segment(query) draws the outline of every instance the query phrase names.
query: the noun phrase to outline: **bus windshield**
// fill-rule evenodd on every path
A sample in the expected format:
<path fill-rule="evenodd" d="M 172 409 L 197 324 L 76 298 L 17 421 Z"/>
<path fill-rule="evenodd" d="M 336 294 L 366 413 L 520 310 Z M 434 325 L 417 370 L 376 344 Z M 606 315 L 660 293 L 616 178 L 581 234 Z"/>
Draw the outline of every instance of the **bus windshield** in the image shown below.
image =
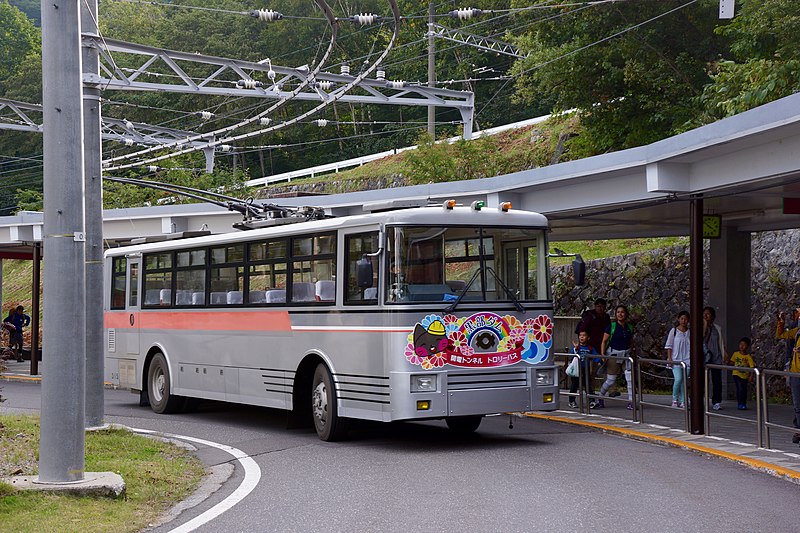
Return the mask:
<path fill-rule="evenodd" d="M 387 302 L 411 302 L 454 301 L 463 293 L 462 302 L 482 302 L 518 300 L 550 300 L 549 275 L 545 230 L 501 227 L 403 227 L 387 227 Z"/>

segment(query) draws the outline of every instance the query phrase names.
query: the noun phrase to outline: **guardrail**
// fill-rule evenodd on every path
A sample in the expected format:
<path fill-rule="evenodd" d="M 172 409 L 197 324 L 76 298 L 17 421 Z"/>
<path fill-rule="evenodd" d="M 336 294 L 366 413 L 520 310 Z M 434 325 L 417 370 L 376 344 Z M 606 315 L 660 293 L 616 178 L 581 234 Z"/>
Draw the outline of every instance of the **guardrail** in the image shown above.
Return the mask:
<path fill-rule="evenodd" d="M 588 359 L 610 359 L 625 360 L 632 367 L 633 422 L 644 423 L 646 409 L 654 408 L 664 410 L 683 411 L 684 431 L 690 432 L 688 371 L 685 363 L 658 359 L 590 355 Z M 709 391 L 710 370 L 720 370 L 725 374 L 736 371 L 754 375 L 755 397 L 754 409 L 747 411 L 756 415 L 751 416 L 726 413 L 711 409 L 708 394 L 704 394 L 703 413 L 705 420 L 705 435 L 712 436 L 712 420 L 727 420 L 755 426 L 759 448 L 771 448 L 772 432 L 776 430 L 800 435 L 800 428 L 773 421 L 770 416 L 770 405 L 767 385 L 769 378 L 775 377 L 800 379 L 800 373 L 765 369 L 708 364 L 704 368 L 704 390 Z M 674 406 L 649 400 L 645 395 L 642 385 L 643 379 L 643 369 L 649 366 L 661 368 L 680 367 L 683 378 L 683 395 L 685 400 L 683 406 Z M 595 378 L 591 363 L 587 361 L 581 368 L 577 389 L 575 393 L 569 393 L 569 377 L 562 373 L 566 379 L 562 379 L 561 396 L 574 398 L 578 410 L 583 414 L 590 414 L 589 401 L 600 399 L 613 402 L 626 402 L 627 398 L 623 396 L 613 397 L 586 392 L 592 389 L 590 381 Z M 561 352 L 555 354 L 556 364 L 564 369 L 576 354 Z"/>

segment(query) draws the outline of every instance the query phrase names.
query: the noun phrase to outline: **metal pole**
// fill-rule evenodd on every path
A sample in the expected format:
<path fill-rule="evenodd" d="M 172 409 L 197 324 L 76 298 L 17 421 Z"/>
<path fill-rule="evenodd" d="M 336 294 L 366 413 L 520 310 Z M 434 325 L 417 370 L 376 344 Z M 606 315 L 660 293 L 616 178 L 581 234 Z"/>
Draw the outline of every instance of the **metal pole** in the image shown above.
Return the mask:
<path fill-rule="evenodd" d="M 703 398 L 705 394 L 704 381 L 704 360 L 702 347 L 703 331 L 702 311 L 703 305 L 703 242 L 702 229 L 703 201 L 702 197 L 696 197 L 690 201 L 690 284 L 689 291 L 691 320 L 690 355 L 691 400 L 690 405 L 692 434 L 704 434 L 703 405 Z"/>
<path fill-rule="evenodd" d="M 765 435 L 765 444 L 766 448 L 771 448 L 770 425 L 768 408 L 767 379 L 768 376 L 766 372 L 761 374 L 760 379 L 762 395 L 761 399 L 762 403 L 760 407 L 762 410 Z"/>
<path fill-rule="evenodd" d="M 44 248 L 47 258 L 44 267 L 44 315 L 48 326 L 44 331 L 44 358 L 48 367 L 42 379 L 39 479 L 45 482 L 68 482 L 84 480 L 84 380 L 85 358 L 84 327 L 75 328 L 75 323 L 84 319 L 83 175 L 83 135 L 79 0 L 66 0 L 58 3 L 42 2 L 42 37 L 44 176 Z"/>
<path fill-rule="evenodd" d="M 428 44 L 428 87 L 435 88 L 436 84 L 435 59 L 435 40 L 433 28 L 435 13 L 435 7 L 433 1 L 429 3 Z M 427 107 L 428 115 L 428 134 L 435 140 L 435 106 L 431 105 Z"/>
<path fill-rule="evenodd" d="M 33 246 L 33 260 L 32 300 L 31 317 L 31 360 L 30 375 L 38 375 L 39 327 L 40 302 L 41 272 L 41 244 L 36 242 Z"/>
<path fill-rule="evenodd" d="M 96 84 L 85 82 L 83 88 L 84 150 L 84 181 L 85 193 L 84 204 L 86 241 L 85 246 L 85 320 L 86 343 L 85 428 L 102 426 L 104 417 L 104 369 L 103 276 L 102 192 L 102 156 L 100 91 Z M 86 33 L 97 34 L 97 0 L 84 0 L 81 4 L 81 26 Z M 97 78 L 99 74 L 99 53 L 95 47 L 82 47 L 83 72 L 86 78 Z"/>
<path fill-rule="evenodd" d="M 761 405 L 761 396 L 762 392 L 761 383 L 761 372 L 756 368 L 752 370 L 755 375 L 756 389 L 756 403 L 755 401 L 757 424 L 758 446 L 762 448 L 764 447 L 764 440 Z"/>

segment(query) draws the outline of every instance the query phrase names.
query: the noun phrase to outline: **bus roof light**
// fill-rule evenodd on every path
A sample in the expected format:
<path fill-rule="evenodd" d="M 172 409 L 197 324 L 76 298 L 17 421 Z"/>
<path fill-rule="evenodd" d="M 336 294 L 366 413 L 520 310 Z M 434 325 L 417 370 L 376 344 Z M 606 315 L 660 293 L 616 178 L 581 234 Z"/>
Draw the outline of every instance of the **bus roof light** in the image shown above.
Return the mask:
<path fill-rule="evenodd" d="M 443 205 L 444 210 L 452 210 L 456 205 L 456 200 L 454 199 L 449 199 L 444 202 Z"/>
<path fill-rule="evenodd" d="M 505 212 L 509 211 L 512 207 L 512 203 L 510 202 L 502 202 L 498 205 L 498 209 L 503 212 Z"/>
<path fill-rule="evenodd" d="M 480 200 L 476 200 L 471 203 L 471 208 L 475 211 L 480 211 L 484 206 L 485 208 L 485 202 Z"/>

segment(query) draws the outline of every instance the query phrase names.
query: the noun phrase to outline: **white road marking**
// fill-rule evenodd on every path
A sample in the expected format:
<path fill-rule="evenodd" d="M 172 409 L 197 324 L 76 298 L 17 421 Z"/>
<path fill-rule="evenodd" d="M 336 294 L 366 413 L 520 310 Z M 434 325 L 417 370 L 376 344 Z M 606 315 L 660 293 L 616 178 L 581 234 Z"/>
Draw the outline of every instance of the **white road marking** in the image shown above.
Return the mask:
<path fill-rule="evenodd" d="M 239 449 L 229 446 L 202 439 L 182 435 L 170 434 L 145 429 L 129 428 L 135 432 L 145 434 L 153 434 L 201 444 L 224 451 L 236 458 L 244 470 L 244 478 L 238 488 L 222 501 L 191 520 L 171 530 L 170 533 L 188 533 L 207 523 L 228 510 L 241 501 L 255 489 L 261 477 L 261 470 L 255 461 Z"/>

